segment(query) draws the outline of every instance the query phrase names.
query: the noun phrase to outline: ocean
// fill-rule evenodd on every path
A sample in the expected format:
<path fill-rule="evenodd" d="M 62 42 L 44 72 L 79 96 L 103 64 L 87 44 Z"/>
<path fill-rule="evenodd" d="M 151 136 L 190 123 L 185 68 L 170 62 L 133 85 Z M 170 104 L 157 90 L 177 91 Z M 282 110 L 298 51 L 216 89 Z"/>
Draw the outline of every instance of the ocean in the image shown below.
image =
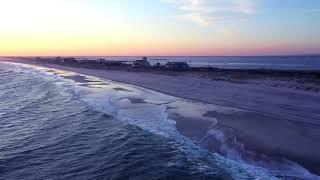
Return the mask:
<path fill-rule="evenodd" d="M 175 122 L 168 117 L 168 106 L 177 113 L 186 113 L 186 116 L 196 116 L 196 111 L 211 108 L 217 111 L 233 111 L 233 109 L 196 103 L 155 92 L 147 89 L 69 72 L 26 65 L 22 65 L 11 63 L 0 63 L 0 179 L 6 180 L 17 179 L 31 180 L 38 179 L 176 179 L 271 179 L 300 177 L 305 178 L 311 177 L 306 170 L 293 168 L 294 172 L 290 170 L 286 171 L 254 166 L 241 161 L 235 161 L 209 151 L 199 146 L 176 130 Z M 188 111 L 184 109 L 189 107 Z"/>
<path fill-rule="evenodd" d="M 190 67 L 211 67 L 231 69 L 264 69 L 287 70 L 320 70 L 320 55 L 292 55 L 290 56 L 149 56 L 148 58 L 152 64 L 161 63 L 159 64 L 164 64 L 170 61 L 185 62 L 189 63 Z M 100 57 L 109 60 L 129 61 L 133 61 L 142 58 L 138 56 L 106 56 L 104 57 Z M 80 58 L 101 58 L 99 57 L 77 57 Z"/>

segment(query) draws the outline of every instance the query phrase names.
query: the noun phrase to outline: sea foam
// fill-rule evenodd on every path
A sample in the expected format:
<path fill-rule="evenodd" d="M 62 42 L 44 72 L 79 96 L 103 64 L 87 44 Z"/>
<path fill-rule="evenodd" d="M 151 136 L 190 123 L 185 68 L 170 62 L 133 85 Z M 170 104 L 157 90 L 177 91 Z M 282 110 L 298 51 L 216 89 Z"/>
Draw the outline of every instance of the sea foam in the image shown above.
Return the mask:
<path fill-rule="evenodd" d="M 75 73 L 29 65 L 25 65 L 10 63 L 5 65 L 18 72 L 25 72 L 45 78 L 55 83 L 62 88 L 65 93 L 72 93 L 77 98 L 87 103 L 90 107 L 94 109 L 116 117 L 119 121 L 136 126 L 148 131 L 176 141 L 181 143 L 181 149 L 194 156 L 199 156 L 204 153 L 209 153 L 201 148 L 189 139 L 182 135 L 177 131 L 175 121 L 167 117 L 169 113 L 174 113 L 186 118 L 194 118 L 208 120 L 212 121 L 213 126 L 217 124 L 218 119 L 203 116 L 208 112 L 212 111 L 229 114 L 246 110 L 232 108 L 216 105 L 202 103 L 198 103 L 167 95 L 143 88 L 85 75 Z M 257 163 L 249 163 L 242 158 L 241 151 L 246 151 L 241 143 L 237 141 L 233 133 L 227 135 L 228 131 L 217 128 L 212 128 L 207 134 L 205 138 L 212 137 L 221 143 L 220 149 L 227 153 L 227 159 L 215 153 L 211 155 L 212 159 L 218 163 L 227 170 L 231 172 L 233 177 L 237 179 L 241 179 L 247 177 L 254 177 L 260 179 L 272 179 L 278 177 L 317 178 L 302 167 L 295 163 L 290 161 L 278 162 L 274 161 L 263 167 L 255 166 Z M 84 76 L 88 81 L 88 83 L 83 83 L 65 78 L 63 77 L 77 75 Z M 225 141 L 226 136 L 233 136 L 233 143 L 237 144 L 236 148 L 232 147 Z M 199 170 L 206 167 L 199 163 Z M 133 102 L 136 98 L 140 101 L 137 103 Z M 283 168 L 276 169 L 270 165 Z M 265 160 L 270 161 L 267 157 Z"/>

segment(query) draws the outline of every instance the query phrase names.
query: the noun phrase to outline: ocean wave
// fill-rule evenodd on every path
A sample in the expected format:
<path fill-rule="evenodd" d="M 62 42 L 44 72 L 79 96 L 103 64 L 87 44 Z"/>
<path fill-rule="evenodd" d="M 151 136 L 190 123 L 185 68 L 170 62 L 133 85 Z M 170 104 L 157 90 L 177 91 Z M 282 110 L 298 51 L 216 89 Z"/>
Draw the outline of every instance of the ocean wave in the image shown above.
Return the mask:
<path fill-rule="evenodd" d="M 112 116 L 126 124 L 130 124 L 179 143 L 176 148 L 194 158 L 201 159 L 205 154 L 209 154 L 210 160 L 217 164 L 222 168 L 232 174 L 232 177 L 236 179 L 245 179 L 249 177 L 254 177 L 260 179 L 270 179 L 280 177 L 288 178 L 292 177 L 301 178 L 306 178 L 315 177 L 302 167 L 293 162 L 284 160 L 283 162 L 275 161 L 270 162 L 270 158 L 259 155 L 253 153 L 254 157 L 250 158 L 249 153 L 241 142 L 237 141 L 237 138 L 231 128 L 226 129 L 217 127 L 218 119 L 204 116 L 207 112 L 211 111 L 228 114 L 245 111 L 238 109 L 201 103 L 197 103 L 190 101 L 162 94 L 154 91 L 131 85 L 124 84 L 102 79 L 90 76 L 80 75 L 86 78 L 89 82 L 83 83 L 64 78 L 76 74 L 73 73 L 27 65 L 10 64 L 10 67 L 17 72 L 24 72 L 45 79 L 59 87 L 61 93 L 71 95 L 71 99 L 78 99 L 84 102 L 91 108 Z M 170 114 L 175 114 L 185 118 L 196 118 L 211 121 L 212 127 L 201 141 L 202 142 L 209 138 L 214 140 L 219 144 L 216 151 L 221 153 L 225 158 L 215 153 L 210 153 L 201 148 L 188 138 L 180 134 L 176 127 L 176 120 L 169 118 Z M 213 169 L 200 162 L 196 168 L 199 171 L 207 171 L 209 172 Z M 122 144 L 119 149 L 125 148 L 127 144 Z M 275 171 L 274 167 L 280 168 Z"/>

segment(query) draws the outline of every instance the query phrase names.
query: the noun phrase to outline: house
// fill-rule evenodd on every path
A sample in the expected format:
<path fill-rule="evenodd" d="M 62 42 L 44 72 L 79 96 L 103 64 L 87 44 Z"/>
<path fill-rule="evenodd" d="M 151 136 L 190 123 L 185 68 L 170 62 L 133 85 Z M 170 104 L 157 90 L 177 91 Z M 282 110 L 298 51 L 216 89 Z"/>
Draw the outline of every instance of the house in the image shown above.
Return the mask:
<path fill-rule="evenodd" d="M 150 67 L 151 65 L 149 61 L 148 62 L 147 57 L 143 57 L 141 60 L 137 60 L 133 62 L 133 67 Z"/>
<path fill-rule="evenodd" d="M 165 66 L 166 69 L 175 70 L 188 70 L 190 67 L 188 63 L 184 62 L 168 62 Z"/>
<path fill-rule="evenodd" d="M 118 66 L 126 66 L 126 64 L 124 62 L 120 61 L 105 61 L 102 63 L 106 66 L 108 66 L 112 67 L 113 65 L 113 67 Z"/>
<path fill-rule="evenodd" d="M 98 64 L 99 63 L 96 59 L 92 59 L 82 58 L 83 59 L 78 59 L 78 63 L 83 64 Z"/>
<path fill-rule="evenodd" d="M 68 63 L 77 63 L 78 61 L 73 57 L 65 57 L 67 58 L 63 58 L 63 62 Z"/>

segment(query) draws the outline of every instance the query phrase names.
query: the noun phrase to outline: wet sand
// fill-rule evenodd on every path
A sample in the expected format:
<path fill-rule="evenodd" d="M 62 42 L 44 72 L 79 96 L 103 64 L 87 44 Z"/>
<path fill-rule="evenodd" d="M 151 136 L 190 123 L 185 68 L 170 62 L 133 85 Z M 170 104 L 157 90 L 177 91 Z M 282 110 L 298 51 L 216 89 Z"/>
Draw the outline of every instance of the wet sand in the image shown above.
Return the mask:
<path fill-rule="evenodd" d="M 169 117 L 176 120 L 176 125 L 181 134 L 190 138 L 196 143 L 201 146 L 235 160 L 244 160 L 248 162 L 261 159 L 266 159 L 266 162 L 272 160 L 278 161 L 289 160 L 298 163 L 312 172 L 319 174 L 320 170 L 320 126 L 316 126 L 302 123 L 297 123 L 253 112 L 249 112 L 233 114 L 225 114 L 214 112 L 209 112 L 204 116 L 216 118 L 218 121 L 217 125 L 211 121 L 183 117 L 174 114 Z M 228 145 L 228 151 L 236 150 L 238 154 L 230 154 L 227 150 L 222 148 L 222 143 Z M 257 164 L 260 166 L 268 166 L 268 164 Z"/>
<path fill-rule="evenodd" d="M 234 139 L 241 144 L 235 144 L 235 148 L 241 148 L 242 143 L 248 153 L 255 152 L 278 158 L 285 158 L 297 162 L 316 174 L 320 174 L 320 133 L 320 95 L 316 92 L 308 92 L 278 87 L 272 87 L 265 85 L 234 83 L 222 81 L 215 81 L 198 78 L 182 76 L 171 76 L 148 73 L 142 73 L 119 71 L 110 71 L 67 67 L 56 65 L 45 65 L 48 67 L 90 75 L 121 82 L 140 86 L 174 96 L 197 101 L 249 110 L 248 112 L 236 114 L 222 114 L 214 112 L 209 112 L 203 116 L 216 118 L 218 122 L 217 126 L 213 126 L 211 121 L 180 117 L 176 115 L 171 115 L 177 123 L 177 129 L 184 135 L 189 137 L 197 143 L 208 148 L 214 152 L 218 151 L 217 146 L 218 140 L 213 137 L 212 133 L 222 129 L 226 134 L 227 138 L 223 141 L 230 141 L 231 146 Z M 130 100 L 134 103 L 144 103 L 140 100 Z M 78 77 L 76 79 L 83 82 L 84 80 Z"/>
<path fill-rule="evenodd" d="M 94 82 L 89 80 L 84 76 L 78 75 L 73 75 L 69 76 L 65 75 L 64 76 L 60 76 L 66 79 L 69 79 L 79 83 L 89 83 Z"/>
<path fill-rule="evenodd" d="M 320 172 L 320 155 L 319 151 L 320 147 L 320 126 L 306 123 L 299 123 L 253 112 L 246 112 L 235 114 L 221 114 L 214 112 L 209 112 L 206 116 L 214 117 L 218 119 L 218 124 L 224 127 L 229 127 L 234 130 L 238 141 L 244 144 L 246 148 L 252 151 L 267 155 L 271 157 L 280 158 L 285 158 L 298 163 L 303 166 L 314 172 Z"/>
<path fill-rule="evenodd" d="M 63 76 L 63 78 L 72 80 L 78 83 L 82 83 L 78 86 L 81 86 L 95 88 L 99 88 L 99 86 L 102 86 L 109 85 L 109 84 L 102 81 L 97 81 L 88 79 L 84 76 L 80 75 L 61 75 L 62 78 Z"/>
<path fill-rule="evenodd" d="M 144 99 L 136 98 L 129 98 L 129 101 L 133 104 L 143 104 L 147 103 Z"/>
<path fill-rule="evenodd" d="M 212 122 L 198 119 L 190 119 L 176 116 L 173 118 L 177 123 L 177 128 L 180 133 L 190 138 L 194 141 L 214 152 L 219 152 L 219 148 L 221 142 L 216 142 L 218 141 L 207 133 L 212 129 L 219 128 L 224 131 L 234 133 L 237 141 L 245 146 L 246 151 L 256 153 L 260 156 L 266 155 L 277 159 L 285 158 L 298 163 L 314 173 L 320 174 L 320 154 L 318 150 L 320 147 L 320 128 L 319 115 L 316 109 L 320 108 L 320 99 L 317 93 L 311 94 L 292 91 L 284 92 L 280 89 L 266 89 L 270 90 L 260 96 L 257 92 L 261 89 L 252 86 L 250 90 L 241 88 L 236 89 L 232 83 L 224 84 L 222 91 L 216 87 L 205 93 L 200 96 L 202 98 L 197 98 L 198 94 L 202 92 L 196 88 L 200 82 L 196 82 L 186 89 L 184 87 L 185 79 L 178 76 L 165 80 L 172 81 L 177 86 L 181 86 L 175 92 L 171 91 L 168 94 L 198 101 L 203 101 L 204 97 L 211 103 L 218 104 L 229 105 L 233 107 L 242 108 L 246 105 L 245 109 L 253 110 L 252 112 L 233 115 L 218 114 L 214 112 L 209 112 L 204 116 L 216 118 L 219 122 L 217 126 L 212 127 Z M 101 71 L 87 70 L 89 71 L 79 69 L 79 72 L 97 76 L 109 79 L 108 73 L 100 73 Z M 155 86 L 149 83 L 144 83 L 143 87 L 154 89 L 159 91 L 159 86 Z M 231 96 L 228 99 L 229 103 L 227 104 L 225 100 L 219 101 L 221 93 L 222 94 Z M 274 98 L 287 99 L 279 104 L 273 102 L 271 98 L 276 99 Z M 157 83 L 164 83 L 163 88 L 172 89 L 167 83 L 161 82 Z M 310 104 L 308 101 L 311 97 L 319 100 L 318 102 L 312 101 Z M 128 83 L 125 78 L 121 79 L 117 78 L 116 80 Z M 133 100 L 132 103 L 143 103 L 139 100 Z M 289 115 L 298 114 L 293 118 L 285 115 L 288 113 Z M 137 85 L 142 84 L 130 81 L 129 83 Z M 309 109 L 300 107 L 312 105 Z M 251 86 L 247 84 L 239 84 L 242 86 Z M 217 100 L 211 101 L 213 95 Z M 192 92 L 187 96 L 186 91 Z M 292 100 L 299 101 L 293 104 Z M 252 159 L 259 158 L 254 155 Z M 270 106 L 267 111 L 265 106 Z M 196 89 L 189 91 L 192 87 Z M 288 97 L 283 98 L 282 94 Z M 138 82 L 142 78 L 137 78 Z M 162 93 L 164 89 L 160 87 Z M 207 82 L 208 86 L 211 81 Z M 255 93 L 250 94 L 253 90 Z M 128 76 L 131 76 L 130 71 Z M 229 92 L 232 88 L 232 93 Z M 238 100 L 240 98 L 245 100 Z M 238 105 L 242 102 L 241 106 Z"/>
<path fill-rule="evenodd" d="M 119 91 L 130 92 L 132 91 L 122 88 L 114 88 L 114 90 Z"/>

